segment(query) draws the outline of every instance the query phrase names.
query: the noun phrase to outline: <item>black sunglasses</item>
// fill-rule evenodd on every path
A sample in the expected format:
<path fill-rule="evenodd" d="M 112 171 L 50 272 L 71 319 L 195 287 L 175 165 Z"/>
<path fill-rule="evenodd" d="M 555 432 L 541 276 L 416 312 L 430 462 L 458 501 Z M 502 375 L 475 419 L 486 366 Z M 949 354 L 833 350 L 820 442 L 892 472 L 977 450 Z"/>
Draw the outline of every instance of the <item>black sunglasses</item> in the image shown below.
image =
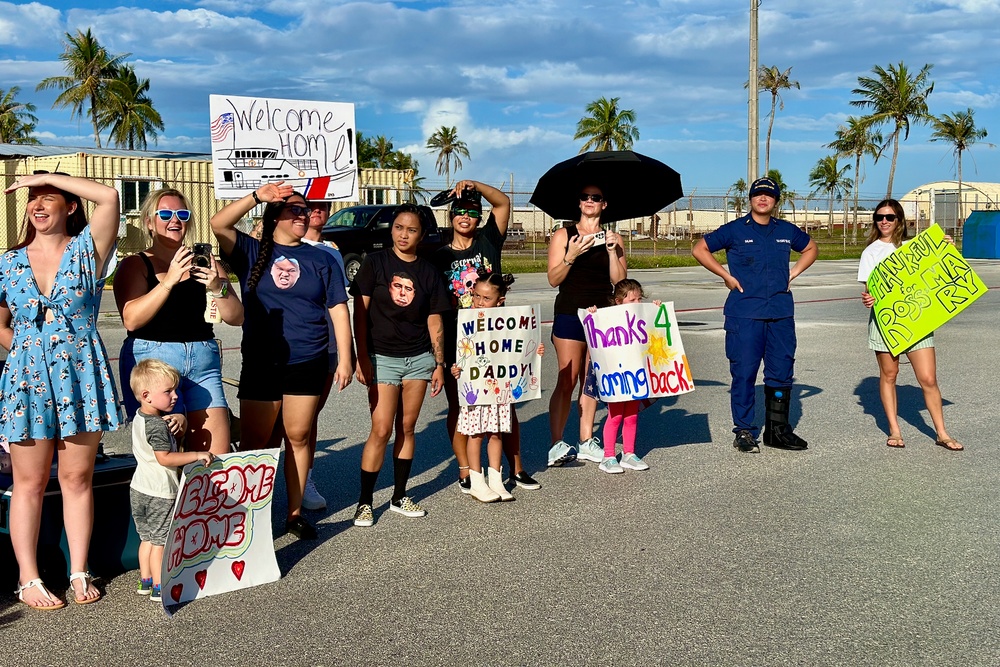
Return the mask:
<path fill-rule="evenodd" d="M 284 206 L 284 210 L 288 211 L 294 216 L 308 216 L 310 209 L 306 206 L 294 204 Z"/>
<path fill-rule="evenodd" d="M 70 174 L 64 172 L 58 171 L 50 172 L 46 170 L 35 170 L 31 173 L 34 175 L 38 175 L 47 174 L 51 173 L 57 175 L 70 176 Z"/>
<path fill-rule="evenodd" d="M 898 217 L 894 214 L 882 214 L 874 213 L 873 216 L 873 220 L 877 223 L 883 220 L 890 222 L 895 222 Z"/>
<path fill-rule="evenodd" d="M 588 193 L 580 193 L 579 199 L 581 202 L 588 201 L 598 202 L 599 203 L 604 201 L 604 197 L 600 194 Z"/>

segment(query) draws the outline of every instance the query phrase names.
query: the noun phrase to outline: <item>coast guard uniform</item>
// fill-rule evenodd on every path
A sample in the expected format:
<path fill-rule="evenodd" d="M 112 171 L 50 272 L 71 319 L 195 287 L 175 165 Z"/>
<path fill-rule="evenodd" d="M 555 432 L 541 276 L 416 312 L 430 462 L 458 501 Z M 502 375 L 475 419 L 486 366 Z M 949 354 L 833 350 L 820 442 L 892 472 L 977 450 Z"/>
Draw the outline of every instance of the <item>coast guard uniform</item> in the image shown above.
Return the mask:
<path fill-rule="evenodd" d="M 763 359 L 768 427 L 765 431 L 765 444 L 771 444 L 768 432 L 775 426 L 784 426 L 774 431 L 786 431 L 795 439 L 787 425 L 789 391 L 792 382 L 796 344 L 793 297 L 789 289 L 791 251 L 802 252 L 811 241 L 809 235 L 786 221 L 771 217 L 767 225 L 757 224 L 749 214 L 730 222 L 703 237 L 711 253 L 726 249 L 729 273 L 737 279 L 744 291 L 731 290 L 724 309 L 726 338 L 725 347 L 732 377 L 731 407 L 735 433 L 746 429 L 756 439 L 759 429 L 753 424 L 755 403 L 755 383 L 760 364 Z M 800 445 L 787 448 L 804 448 L 805 442 Z M 774 447 L 788 444 L 774 443 Z"/>

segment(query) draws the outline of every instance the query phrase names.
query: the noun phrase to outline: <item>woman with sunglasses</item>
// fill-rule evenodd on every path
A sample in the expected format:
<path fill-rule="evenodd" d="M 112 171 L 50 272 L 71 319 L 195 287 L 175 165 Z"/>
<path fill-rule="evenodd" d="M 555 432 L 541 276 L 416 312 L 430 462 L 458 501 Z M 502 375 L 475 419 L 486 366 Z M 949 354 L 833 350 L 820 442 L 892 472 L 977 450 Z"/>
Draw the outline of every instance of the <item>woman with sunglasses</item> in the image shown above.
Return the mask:
<path fill-rule="evenodd" d="M 94 518 L 93 478 L 96 455 L 103 431 L 117 430 L 123 418 L 106 351 L 96 328 L 104 275 L 115 247 L 119 217 L 119 199 L 116 189 L 92 181 L 63 174 L 38 173 L 17 178 L 5 193 L 27 188 L 27 203 L 22 241 L 0 257 L 0 345 L 10 350 L 0 380 L 0 436 L 9 441 L 15 489 L 9 508 L 10 539 L 19 568 L 18 600 L 36 610 L 55 610 L 66 604 L 47 590 L 40 578 L 36 555 L 45 492 L 50 476 L 54 453 L 58 449 L 58 476 L 62 497 L 62 512 L 70 561 L 70 594 L 77 604 L 91 604 L 102 597 L 86 570 Z M 84 210 L 84 199 L 95 204 L 89 225 Z"/>
<path fill-rule="evenodd" d="M 877 264 L 887 257 L 903 243 L 907 235 L 907 227 L 904 210 L 897 200 L 885 199 L 876 206 L 867 246 L 860 259 L 858 279 L 863 284 L 862 301 L 865 306 L 871 310 L 875 300 L 867 290 L 867 280 Z M 960 451 L 964 449 L 963 445 L 951 437 L 945 428 L 941 394 L 936 375 L 936 358 L 932 333 L 902 352 L 909 360 L 923 392 L 925 403 L 937 434 L 935 444 L 951 451 Z M 879 329 L 873 308 L 869 320 L 869 346 L 875 353 L 879 369 L 879 392 L 888 423 L 889 433 L 886 443 L 888 447 L 901 448 L 905 446 L 898 419 L 896 383 L 899 367 L 899 356 L 891 353 Z M 945 236 L 948 243 L 953 242 L 950 236 Z"/>
<path fill-rule="evenodd" d="M 457 343 L 457 309 L 471 307 L 473 287 L 478 277 L 491 273 L 501 275 L 501 252 L 507 233 L 511 210 L 510 199 L 500 190 L 474 180 L 464 180 L 457 183 L 451 193 L 454 197 L 449 210 L 452 234 L 449 244 L 436 251 L 432 260 L 442 273 L 451 296 L 452 309 L 442 314 L 443 323 L 445 360 L 449 369 L 455 362 Z M 462 492 L 468 494 L 471 490 L 467 452 L 467 436 L 459 432 L 457 428 L 460 406 L 457 380 L 449 373 L 445 373 L 444 389 L 448 402 L 447 427 L 459 470 L 459 487 Z M 511 473 L 510 482 L 520 487 L 533 490 L 541 486 L 523 469 L 520 453 L 520 434 L 516 414 L 512 411 L 512 431 L 504 434 L 503 442 Z M 486 199 L 492 208 L 485 223 L 481 225 L 483 215 L 482 198 Z"/>
<path fill-rule="evenodd" d="M 309 208 L 304 197 L 282 182 L 269 183 L 221 209 L 210 221 L 225 257 L 239 277 L 247 313 L 243 324 L 242 363 L 239 392 L 242 438 L 240 448 L 250 450 L 280 446 L 282 436 L 286 442 L 284 470 L 288 501 L 286 531 L 302 539 L 316 539 L 317 530 L 302 517 L 302 503 L 312 457 L 310 433 L 327 380 L 329 361 L 328 318 L 332 323 L 338 351 L 338 365 L 332 382 L 341 391 L 350 383 L 353 372 L 351 330 L 344 273 L 331 254 L 302 241 L 308 229 Z M 234 229 L 237 223 L 259 204 L 265 204 L 260 241 Z"/>
<path fill-rule="evenodd" d="M 238 327 L 243 321 L 243 306 L 229 282 L 221 263 L 211 256 L 201 256 L 203 266 L 194 265 L 195 254 L 183 242 L 193 222 L 186 197 L 178 190 L 167 188 L 149 192 L 141 207 L 140 219 L 151 240 L 150 248 L 124 259 L 113 282 L 116 303 L 128 333 L 120 353 L 120 378 L 127 383 L 135 364 L 142 359 L 154 358 L 173 366 L 181 376 L 174 413 L 165 418 L 174 435 L 183 441 L 188 451 L 210 451 L 216 455 L 229 452 L 230 439 L 229 413 L 222 381 L 221 355 L 210 318 L 206 318 L 206 308 L 214 303 L 223 322 Z M 140 405 L 130 391 L 124 391 L 126 413 L 131 418 Z"/>
<path fill-rule="evenodd" d="M 585 334 L 577 313 L 578 309 L 593 306 L 602 307 L 614 305 L 613 286 L 627 277 L 627 264 L 620 236 L 615 232 L 602 230 L 600 218 L 607 205 L 600 187 L 588 184 L 579 191 L 580 221 L 568 223 L 553 233 L 548 252 L 547 274 L 550 285 L 559 289 L 555 302 L 552 337 L 559 368 L 557 382 L 550 399 L 549 421 L 552 444 L 548 454 L 548 466 L 560 466 L 579 457 L 599 464 L 603 460 L 604 450 L 598 438 L 593 436 L 593 425 L 597 407 L 596 392 L 586 390 L 580 380 L 587 378 L 588 356 Z M 562 439 L 577 384 L 579 383 L 580 443 L 576 449 Z"/>

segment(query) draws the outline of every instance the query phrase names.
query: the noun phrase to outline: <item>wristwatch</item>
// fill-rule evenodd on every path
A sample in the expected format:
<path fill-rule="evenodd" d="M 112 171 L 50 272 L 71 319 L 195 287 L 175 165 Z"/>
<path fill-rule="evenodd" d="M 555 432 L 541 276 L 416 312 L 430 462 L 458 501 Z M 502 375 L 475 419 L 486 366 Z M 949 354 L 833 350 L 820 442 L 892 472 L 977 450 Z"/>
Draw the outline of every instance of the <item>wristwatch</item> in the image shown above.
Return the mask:
<path fill-rule="evenodd" d="M 221 299 L 226 297 L 228 293 L 229 289 L 229 282 L 225 281 L 222 285 L 220 292 L 217 294 L 208 290 L 208 295 L 215 299 Z"/>

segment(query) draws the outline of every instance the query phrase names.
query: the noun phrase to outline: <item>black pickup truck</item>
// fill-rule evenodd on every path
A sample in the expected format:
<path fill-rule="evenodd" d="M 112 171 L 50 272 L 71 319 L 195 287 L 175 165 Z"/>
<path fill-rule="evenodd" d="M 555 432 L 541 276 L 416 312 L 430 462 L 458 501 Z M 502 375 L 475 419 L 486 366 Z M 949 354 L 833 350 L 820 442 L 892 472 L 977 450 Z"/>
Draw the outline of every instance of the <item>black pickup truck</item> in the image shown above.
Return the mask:
<path fill-rule="evenodd" d="M 334 242 L 342 254 L 348 279 L 353 280 L 364 256 L 371 252 L 391 247 L 391 226 L 396 205 L 360 205 L 342 209 L 333 213 L 322 230 L 322 240 Z M 418 247 L 418 254 L 426 257 L 445 243 L 432 210 L 426 206 L 418 206 L 423 225 L 427 232 Z"/>

